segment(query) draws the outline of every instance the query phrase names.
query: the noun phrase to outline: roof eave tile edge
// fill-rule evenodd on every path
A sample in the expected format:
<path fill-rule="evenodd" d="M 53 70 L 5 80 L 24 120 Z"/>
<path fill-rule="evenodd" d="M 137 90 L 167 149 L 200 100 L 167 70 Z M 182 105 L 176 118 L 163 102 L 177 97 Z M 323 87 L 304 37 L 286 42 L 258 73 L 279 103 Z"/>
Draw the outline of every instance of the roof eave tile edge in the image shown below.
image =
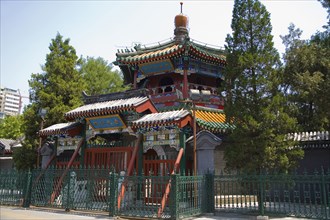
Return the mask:
<path fill-rule="evenodd" d="M 166 48 L 177 44 L 175 41 L 171 40 L 171 41 L 151 47 L 147 48 L 136 47 L 136 46 L 134 47 L 135 51 L 130 53 L 116 53 L 116 57 L 121 56 L 131 56 L 132 54 L 137 55 L 139 55 L 145 53 L 153 52 L 157 50 L 161 50 Z"/>
<path fill-rule="evenodd" d="M 213 62 L 216 62 L 222 65 L 226 65 L 227 64 L 226 57 L 224 55 L 220 54 L 218 55 L 209 53 L 200 49 L 197 47 L 193 45 L 190 45 L 192 53 L 201 58 L 208 60 L 207 57 L 210 59 L 210 58 L 214 60 Z M 199 54 L 199 53 L 203 54 L 202 56 L 200 55 Z"/>
<path fill-rule="evenodd" d="M 102 111 L 103 112 L 98 111 L 92 112 L 77 112 L 76 114 L 72 113 L 68 115 L 65 115 L 65 118 L 68 120 L 84 119 L 85 118 L 97 117 L 107 115 L 109 114 L 120 113 L 124 111 L 130 111 L 134 109 L 133 106 L 129 106 L 127 107 L 114 109 Z"/>
<path fill-rule="evenodd" d="M 127 60 L 125 57 L 124 60 L 120 59 L 118 61 L 118 59 L 116 60 L 119 66 L 120 65 L 137 65 L 147 63 L 149 63 L 162 60 L 169 59 L 176 56 L 183 54 L 184 50 L 185 50 L 184 47 L 179 47 L 179 48 L 168 54 L 162 55 L 158 55 L 154 57 L 149 57 L 146 59 L 131 60 Z"/>
<path fill-rule="evenodd" d="M 227 128 L 219 128 L 215 126 L 211 126 L 210 123 L 204 121 L 205 120 L 199 119 L 196 120 L 198 126 L 199 126 L 204 129 L 209 131 L 221 133 L 225 133 L 229 128 L 225 129 Z M 205 124 L 206 122 L 207 123 L 208 124 Z M 224 124 L 226 123 L 221 123 Z M 205 122 L 205 123 L 203 123 L 204 122 Z"/>
<path fill-rule="evenodd" d="M 38 135 L 41 137 L 43 137 L 51 135 L 66 135 L 68 134 L 68 130 L 67 129 L 65 130 L 64 131 L 62 130 L 57 131 L 57 130 L 52 131 L 48 131 L 38 132 Z"/>

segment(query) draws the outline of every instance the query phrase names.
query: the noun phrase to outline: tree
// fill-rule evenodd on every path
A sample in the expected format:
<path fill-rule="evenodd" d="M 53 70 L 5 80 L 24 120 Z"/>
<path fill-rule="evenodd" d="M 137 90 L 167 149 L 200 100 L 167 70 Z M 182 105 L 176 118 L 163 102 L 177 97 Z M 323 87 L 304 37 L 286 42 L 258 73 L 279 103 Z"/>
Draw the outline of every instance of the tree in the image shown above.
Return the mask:
<path fill-rule="evenodd" d="M 327 24 L 323 26 L 324 30 L 322 33 L 322 31 L 318 31 L 316 34 L 311 37 L 311 41 L 314 43 L 316 43 L 322 45 L 327 48 L 329 48 L 330 46 L 330 0 L 319 0 L 324 8 L 326 9 L 328 14 L 327 16 L 328 20 Z"/>
<path fill-rule="evenodd" d="M 302 131 L 330 130 L 330 115 L 329 111 L 330 105 L 330 98 L 328 94 L 330 93 L 330 36 L 330 19 L 324 27 L 324 31 L 319 31 L 312 36 L 310 40 L 301 40 L 300 37 L 302 31 L 298 29 L 292 24 L 289 27 L 289 32 L 286 36 L 281 36 L 283 42 L 286 47 L 286 51 L 283 57 L 285 64 L 284 73 L 285 71 L 285 92 L 289 99 L 289 103 L 294 107 L 291 113 L 297 119 Z M 327 9 L 328 14 L 328 18 L 330 18 L 330 0 L 320 0 L 323 7 Z"/>
<path fill-rule="evenodd" d="M 4 118 L 4 119 L 0 121 L 0 138 L 11 139 L 15 140 L 17 139 L 23 135 L 22 124 L 23 124 L 23 120 L 22 116 L 18 115 L 19 116 L 8 116 Z"/>
<path fill-rule="evenodd" d="M 30 91 L 30 98 L 31 104 L 26 109 L 23 115 L 24 120 L 23 125 L 25 129 L 25 141 L 21 150 L 21 151 L 14 155 L 15 165 L 19 168 L 28 168 L 33 165 L 36 157 L 36 148 L 38 147 L 39 139 L 37 132 L 41 129 L 40 125 L 42 119 L 39 114 L 40 109 L 47 109 L 47 113 L 44 118 L 44 127 L 65 121 L 64 114 L 70 110 L 81 105 L 82 103 L 82 92 L 85 87 L 85 82 L 77 69 L 80 62 L 75 50 L 70 44 L 70 39 L 63 40 L 63 37 L 58 33 L 54 39 L 52 39 L 49 47 L 50 53 L 46 55 L 46 63 L 42 67 L 43 73 L 33 73 L 29 81 Z"/>
<path fill-rule="evenodd" d="M 286 47 L 286 51 L 283 57 L 285 64 L 284 72 L 285 82 L 284 90 L 288 98 L 289 103 L 293 106 L 291 113 L 292 116 L 297 118 L 301 130 L 307 131 L 330 130 L 330 115 L 329 111 L 330 107 L 330 90 L 329 86 L 330 82 L 330 33 L 326 30 L 323 32 L 319 32 L 312 36 L 311 40 L 301 40 L 300 37 L 301 31 L 292 24 L 289 27 L 289 34 L 281 37 Z"/>
<path fill-rule="evenodd" d="M 329 31 L 330 25 L 330 0 L 319 0 L 321 3 L 323 7 L 327 9 L 328 14 L 327 18 L 329 19 L 328 22 L 327 26 L 324 27 L 327 28 Z"/>
<path fill-rule="evenodd" d="M 228 53 L 227 60 L 226 75 L 225 75 L 227 99 L 225 106 L 225 112 L 228 120 L 236 126 L 229 135 L 226 140 L 226 149 L 225 156 L 227 169 L 242 170 L 249 172 L 259 172 L 273 169 L 286 170 L 296 165 L 296 161 L 303 156 L 302 150 L 289 148 L 293 146 L 294 142 L 287 138 L 287 134 L 294 131 L 296 123 L 295 119 L 290 117 L 285 111 L 286 101 L 280 86 L 283 81 L 283 75 L 279 68 L 281 64 L 277 50 L 274 48 L 270 16 L 265 7 L 257 0 L 235 0 L 231 27 L 233 31 L 232 35 L 228 35 L 226 39 L 227 44 L 226 48 Z"/>
<path fill-rule="evenodd" d="M 32 74 L 29 84 L 31 88 L 30 91 L 30 97 L 32 104 L 36 104 L 39 110 L 40 109 L 44 108 L 48 110 L 45 119 L 47 125 L 55 124 L 64 121 L 64 114 L 73 108 L 80 106 L 82 103 L 82 92 L 85 86 L 85 83 L 76 67 L 81 63 L 81 62 L 76 53 L 75 49 L 69 44 L 70 40 L 69 39 L 63 40 L 63 37 L 58 33 L 49 46 L 50 52 L 46 57 L 46 62 L 44 66 L 42 66 L 43 73 Z"/>
<path fill-rule="evenodd" d="M 15 151 L 13 153 L 13 158 L 16 170 L 26 170 L 32 168 L 36 165 L 37 157 L 37 153 L 35 149 L 32 148 L 34 147 L 27 142 L 25 142 L 22 147 L 15 149 Z"/>
<path fill-rule="evenodd" d="M 25 138 L 22 144 L 22 147 L 16 149 L 13 153 L 13 158 L 14 164 L 16 169 L 21 170 L 25 170 L 34 167 L 36 163 L 37 159 L 37 150 L 38 142 L 37 131 L 39 130 L 40 126 L 39 122 L 40 118 L 36 113 L 37 111 L 37 104 L 30 104 L 24 111 L 22 117 L 22 129 L 24 133 Z"/>
<path fill-rule="evenodd" d="M 81 74 L 86 83 L 86 87 L 85 91 L 90 95 L 104 94 L 108 93 L 117 92 L 125 90 L 123 86 L 123 80 L 118 71 L 113 71 L 111 65 L 101 57 L 96 58 L 90 57 L 86 57 L 88 58 L 83 60 L 80 70 L 80 74 Z"/>

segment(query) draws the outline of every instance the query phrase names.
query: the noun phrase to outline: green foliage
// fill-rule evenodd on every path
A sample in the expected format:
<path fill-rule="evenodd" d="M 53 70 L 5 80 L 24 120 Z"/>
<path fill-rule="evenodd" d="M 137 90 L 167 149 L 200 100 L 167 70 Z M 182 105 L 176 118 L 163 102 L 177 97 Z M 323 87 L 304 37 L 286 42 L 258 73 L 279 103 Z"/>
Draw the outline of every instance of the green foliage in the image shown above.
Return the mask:
<path fill-rule="evenodd" d="M 82 103 L 81 98 L 81 94 L 85 85 L 85 83 L 77 69 L 77 67 L 80 63 L 75 50 L 69 43 L 69 39 L 63 40 L 63 37 L 58 33 L 49 46 L 50 52 L 46 57 L 46 64 L 42 67 L 43 73 L 32 74 L 29 84 L 31 88 L 30 91 L 30 95 L 33 106 L 32 107 L 35 114 L 38 114 L 38 111 L 43 108 L 47 109 L 47 113 L 45 117 L 45 125 L 50 125 L 64 121 L 63 114 L 74 108 L 80 106 Z"/>
<path fill-rule="evenodd" d="M 86 90 L 87 94 L 92 95 L 105 94 L 109 93 L 122 91 L 127 89 L 123 87 L 123 80 L 120 74 L 117 70 L 113 71 L 111 65 L 101 57 L 96 58 L 88 57 L 84 59 L 81 66 L 80 71 L 81 74 L 86 83 Z"/>
<path fill-rule="evenodd" d="M 31 168 L 35 167 L 37 159 L 37 153 L 35 149 L 33 149 L 33 145 L 29 145 L 26 141 L 25 143 L 23 146 L 23 147 L 15 149 L 13 153 L 13 158 L 15 166 L 16 169 L 21 170 L 27 170 L 30 168 Z"/>
<path fill-rule="evenodd" d="M 22 116 L 8 116 L 1 120 L 0 123 L 0 138 L 11 139 L 15 140 L 20 137 L 23 136 L 23 130 L 22 128 L 23 120 Z"/>
<path fill-rule="evenodd" d="M 65 113 L 82 104 L 82 92 L 85 87 L 85 82 L 81 76 L 77 68 L 81 61 L 78 57 L 74 48 L 69 43 L 69 39 L 63 40 L 63 37 L 58 33 L 54 39 L 52 39 L 49 47 L 50 53 L 46 55 L 46 62 L 44 66 L 42 66 L 43 73 L 33 73 L 29 81 L 30 91 L 30 98 L 32 103 L 25 110 L 23 114 L 23 125 L 25 133 L 25 140 L 23 144 L 23 148 L 14 155 L 15 166 L 18 168 L 24 168 L 26 169 L 35 164 L 36 152 L 36 148 L 38 147 L 39 139 L 37 132 L 43 127 L 47 127 L 51 125 L 65 121 L 64 116 Z M 47 109 L 47 114 L 42 118 L 39 113 L 41 109 Z"/>
<path fill-rule="evenodd" d="M 38 115 L 39 107 L 37 103 L 32 103 L 26 108 L 23 114 L 23 126 L 25 137 L 25 141 L 32 145 L 33 146 L 37 146 L 39 138 L 38 139 L 37 132 L 40 130 L 41 126 L 41 117 Z"/>
<path fill-rule="evenodd" d="M 226 143 L 227 147 L 225 153 L 226 165 L 228 169 L 243 170 L 248 172 L 252 172 L 270 169 L 286 170 L 296 165 L 296 160 L 302 157 L 303 153 L 301 150 L 289 148 L 295 144 L 286 138 L 287 134 L 294 131 L 296 123 L 295 119 L 290 117 L 285 111 L 286 105 L 286 99 L 281 92 L 280 86 L 283 80 L 283 73 L 279 68 L 281 64 L 278 53 L 273 45 L 272 27 L 270 21 L 270 15 L 264 6 L 257 0 L 236 0 L 234 6 L 232 24 L 231 26 L 233 31 L 232 35 L 228 35 L 226 40 L 227 44 L 226 48 L 228 52 L 226 74 L 225 78 L 226 84 L 225 88 L 227 95 L 227 100 L 225 108 L 225 112 L 228 119 L 233 121 L 236 127 L 228 136 Z"/>
<path fill-rule="evenodd" d="M 295 117 L 296 117 L 300 126 L 302 131 L 325 130 L 330 130 L 330 115 L 329 111 L 330 105 L 330 99 L 328 94 L 330 94 L 330 43 L 330 32 L 320 32 L 313 36 L 311 41 L 300 40 L 300 35 L 295 34 L 302 31 L 295 29 L 295 25 L 290 25 L 288 35 L 282 36 L 283 41 L 286 46 L 286 51 L 283 58 L 285 62 L 284 75 L 284 90 L 289 101 L 290 105 L 294 106 L 290 114 Z"/>
<path fill-rule="evenodd" d="M 46 62 L 42 69 L 45 72 L 36 74 L 32 74 L 29 84 L 31 88 L 30 95 L 32 103 L 36 103 L 39 109 L 46 108 L 48 111 L 45 118 L 46 122 L 46 126 L 64 121 L 64 114 L 73 108 L 80 106 L 82 104 L 81 97 L 85 83 L 77 69 L 77 67 L 80 63 L 75 50 L 69 43 L 69 39 L 63 40 L 61 35 L 58 34 L 52 41 L 49 47 L 50 52 L 46 57 Z"/>
<path fill-rule="evenodd" d="M 330 25 L 330 0 L 319 0 L 324 8 L 327 9 L 328 14 L 327 18 L 329 19 L 326 28 L 328 28 L 329 31 Z"/>
<path fill-rule="evenodd" d="M 41 118 L 35 113 L 39 111 L 36 103 L 33 103 L 28 106 L 21 117 L 22 123 L 21 127 L 24 132 L 25 138 L 22 144 L 22 147 L 16 149 L 13 153 L 13 158 L 16 169 L 21 170 L 26 170 L 30 168 L 33 168 L 36 163 L 37 153 L 36 149 L 39 145 L 38 144 L 39 137 L 38 139 L 37 133 L 40 128 L 40 122 Z"/>

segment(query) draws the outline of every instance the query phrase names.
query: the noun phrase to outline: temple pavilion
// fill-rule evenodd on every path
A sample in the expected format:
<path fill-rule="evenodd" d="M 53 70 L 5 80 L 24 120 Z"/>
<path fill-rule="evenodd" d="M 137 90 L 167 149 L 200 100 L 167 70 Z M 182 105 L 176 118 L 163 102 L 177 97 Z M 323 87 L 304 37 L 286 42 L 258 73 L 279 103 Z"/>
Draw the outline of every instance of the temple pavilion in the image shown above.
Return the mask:
<path fill-rule="evenodd" d="M 195 174 L 199 175 L 209 171 L 220 172 L 224 167 L 223 154 L 224 150 L 221 145 L 222 139 L 225 132 L 231 126 L 225 123 L 224 106 L 224 99 L 221 95 L 219 87 L 223 82 L 226 58 L 223 50 L 198 43 L 189 37 L 188 17 L 182 14 L 182 4 L 180 13 L 175 18 L 174 37 L 167 42 L 148 47 L 140 45 L 118 51 L 114 64 L 120 68 L 124 77 L 124 83 L 131 86 L 129 90 L 122 92 L 90 96 L 84 93 L 84 105 L 65 113 L 65 117 L 69 122 L 54 125 L 39 131 L 39 135 L 45 138 L 51 136 L 55 141 L 55 148 L 48 144 L 42 147 L 42 167 L 46 168 L 51 164 L 68 168 L 78 166 L 114 168 L 118 172 L 125 171 L 126 175 L 131 175 L 135 173 L 147 175 L 168 175 L 174 172 L 189 175 Z"/>

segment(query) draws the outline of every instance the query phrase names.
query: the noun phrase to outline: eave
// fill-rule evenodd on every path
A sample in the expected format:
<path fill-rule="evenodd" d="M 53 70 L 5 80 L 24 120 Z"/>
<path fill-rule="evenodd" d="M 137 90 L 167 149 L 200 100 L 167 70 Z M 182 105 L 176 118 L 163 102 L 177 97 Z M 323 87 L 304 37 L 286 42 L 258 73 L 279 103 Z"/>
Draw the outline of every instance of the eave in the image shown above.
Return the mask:
<path fill-rule="evenodd" d="M 173 125 L 178 127 L 181 128 L 187 125 L 192 122 L 192 118 L 188 110 L 178 110 L 176 111 L 171 111 L 158 113 L 150 114 L 146 115 L 132 123 L 132 128 L 134 129 L 142 127 L 147 127 L 164 126 L 168 126 Z"/>
<path fill-rule="evenodd" d="M 81 123 L 77 122 L 69 122 L 67 123 L 61 123 L 53 125 L 49 127 L 43 129 L 38 132 L 38 135 L 42 137 L 53 135 L 66 135 L 73 136 L 78 135 L 81 131 L 83 127 L 83 126 Z"/>
<path fill-rule="evenodd" d="M 197 125 L 201 128 L 212 132 L 221 133 L 233 128 L 233 125 L 230 124 L 226 122 L 226 117 L 222 110 L 207 110 L 207 108 L 200 108 L 196 110 L 195 109 L 195 114 Z"/>
<path fill-rule="evenodd" d="M 94 117 L 113 114 L 117 114 L 126 111 L 135 111 L 139 113 L 143 112 L 150 109 L 150 112 L 157 112 L 156 108 L 148 97 L 133 97 L 133 98 L 113 100 L 109 101 L 93 103 L 82 106 L 70 111 L 65 114 L 65 118 L 68 120 L 72 120 L 84 118 Z"/>

